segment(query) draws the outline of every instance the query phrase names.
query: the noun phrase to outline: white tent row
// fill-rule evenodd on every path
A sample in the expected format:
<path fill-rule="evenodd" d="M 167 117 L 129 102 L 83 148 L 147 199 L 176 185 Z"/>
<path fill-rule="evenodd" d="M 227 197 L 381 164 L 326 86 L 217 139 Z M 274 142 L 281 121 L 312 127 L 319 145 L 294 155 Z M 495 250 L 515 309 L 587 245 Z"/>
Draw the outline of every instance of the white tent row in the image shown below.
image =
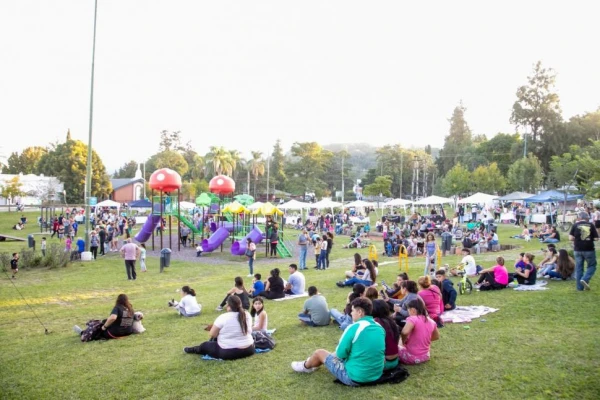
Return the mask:
<path fill-rule="evenodd" d="M 382 204 L 382 208 L 385 207 L 405 206 L 413 203 L 411 200 L 407 200 L 399 198 L 398 199 L 394 199 Z"/>
<path fill-rule="evenodd" d="M 120 203 L 112 200 L 105 200 L 101 202 L 100 202 L 95 205 L 95 207 L 108 207 L 120 209 L 121 205 Z"/>
<path fill-rule="evenodd" d="M 351 202 L 344 205 L 344 207 L 364 208 L 367 207 L 375 207 L 376 205 L 375 203 L 363 201 L 364 200 L 357 200 L 352 202 Z"/>
<path fill-rule="evenodd" d="M 312 207 L 312 204 L 298 201 L 294 199 L 278 206 L 276 207 L 282 210 L 301 210 L 306 209 Z"/>
<path fill-rule="evenodd" d="M 434 205 L 443 204 L 454 203 L 454 200 L 450 198 L 446 198 L 433 195 L 435 196 L 430 196 L 420 200 L 413 203 L 415 205 Z"/>
<path fill-rule="evenodd" d="M 342 203 L 336 202 L 328 199 L 324 199 L 318 202 L 310 204 L 310 208 L 320 209 L 329 208 L 333 209 L 333 208 L 342 206 Z"/>
<path fill-rule="evenodd" d="M 479 204 L 492 205 L 497 196 L 485 194 L 485 193 L 478 192 L 468 197 L 458 200 L 457 204 Z"/>

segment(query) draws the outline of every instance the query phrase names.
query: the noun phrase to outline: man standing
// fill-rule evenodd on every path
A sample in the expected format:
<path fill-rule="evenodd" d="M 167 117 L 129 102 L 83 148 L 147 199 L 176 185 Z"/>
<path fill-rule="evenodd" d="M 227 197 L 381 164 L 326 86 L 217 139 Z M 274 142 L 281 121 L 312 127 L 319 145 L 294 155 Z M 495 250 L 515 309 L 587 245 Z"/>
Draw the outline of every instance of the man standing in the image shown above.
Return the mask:
<path fill-rule="evenodd" d="M 309 237 L 308 238 L 308 233 L 306 229 L 304 229 L 299 236 L 297 244 L 299 248 L 300 253 L 299 256 L 299 264 L 300 270 L 304 270 L 307 269 L 306 264 L 307 249 Z"/>
<path fill-rule="evenodd" d="M 589 222 L 590 217 L 587 212 L 583 211 L 578 214 L 578 221 L 573 225 L 569 234 L 569 239 L 574 242 L 575 270 L 577 291 L 590 290 L 590 281 L 595 272 L 597 263 L 596 258 L 594 241 L 599 239 L 598 233 L 594 225 Z M 584 262 L 587 262 L 587 268 L 584 276 Z"/>
<path fill-rule="evenodd" d="M 334 353 L 330 353 L 323 349 L 316 350 L 306 361 L 291 362 L 292 369 L 297 372 L 311 373 L 324 364 L 329 371 L 340 381 L 347 386 L 358 386 L 362 383 L 373 382 L 380 378 L 383 372 L 385 357 L 385 330 L 375 322 L 372 316 L 372 302 L 366 298 L 357 298 L 351 302 L 352 309 L 351 313 L 354 323 L 345 330 Z"/>
<path fill-rule="evenodd" d="M 125 265 L 128 278 L 128 280 L 136 280 L 136 276 L 135 265 L 136 260 L 140 255 L 141 252 L 139 247 L 133 243 L 131 239 L 127 239 L 125 244 L 120 250 L 121 253 L 125 261 Z"/>
<path fill-rule="evenodd" d="M 316 326 L 325 326 L 330 324 L 330 312 L 326 300 L 322 295 L 318 294 L 317 288 L 314 285 L 308 288 L 309 299 L 304 302 L 304 311 L 298 315 L 301 322 L 307 325 L 315 327 Z"/>
<path fill-rule="evenodd" d="M 290 275 L 284 291 L 286 294 L 295 295 L 303 294 L 305 289 L 305 278 L 302 273 L 297 271 L 298 268 L 296 264 L 290 264 L 288 268 Z"/>

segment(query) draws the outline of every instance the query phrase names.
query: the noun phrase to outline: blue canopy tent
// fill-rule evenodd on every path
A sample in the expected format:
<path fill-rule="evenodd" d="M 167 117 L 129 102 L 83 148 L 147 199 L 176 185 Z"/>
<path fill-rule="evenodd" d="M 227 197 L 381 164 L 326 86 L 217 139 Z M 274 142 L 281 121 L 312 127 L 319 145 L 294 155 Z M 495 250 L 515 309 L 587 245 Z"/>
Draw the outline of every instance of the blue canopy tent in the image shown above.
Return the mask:
<path fill-rule="evenodd" d="M 152 207 L 152 203 L 148 200 L 145 199 L 141 200 L 134 201 L 128 204 L 129 207 L 132 208 L 150 208 Z"/>
<path fill-rule="evenodd" d="M 539 203 L 558 202 L 563 201 L 563 223 L 565 218 L 566 212 L 566 202 L 571 201 L 575 201 L 584 197 L 583 195 L 577 195 L 569 194 L 566 192 L 562 192 L 555 190 L 549 190 L 527 198 L 523 200 L 527 203 Z M 550 214 L 551 221 L 552 225 L 554 223 L 552 214 Z"/>

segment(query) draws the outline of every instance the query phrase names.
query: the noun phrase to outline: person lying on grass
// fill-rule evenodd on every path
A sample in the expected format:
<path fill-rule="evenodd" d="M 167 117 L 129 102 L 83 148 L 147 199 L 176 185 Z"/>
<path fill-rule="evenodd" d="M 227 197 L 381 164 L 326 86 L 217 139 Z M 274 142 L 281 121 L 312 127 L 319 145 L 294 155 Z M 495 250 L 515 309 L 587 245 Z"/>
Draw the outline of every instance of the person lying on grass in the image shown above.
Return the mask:
<path fill-rule="evenodd" d="M 504 265 L 505 261 L 503 257 L 500 256 L 496 258 L 496 266 L 485 269 L 480 272 L 480 276 L 475 286 L 477 288 L 482 291 L 497 290 L 505 288 L 508 284 L 508 273 Z"/>
<path fill-rule="evenodd" d="M 430 349 L 431 341 L 438 340 L 440 336 L 436 324 L 428 315 L 424 302 L 419 299 L 409 301 L 407 305 L 409 312 L 409 316 L 406 320 L 405 325 L 401 332 L 401 343 L 398 347 L 398 351 L 400 363 L 411 365 L 423 363 L 430 359 Z"/>
<path fill-rule="evenodd" d="M 207 355 L 213 358 L 226 360 L 230 360 L 248 357 L 255 353 L 254 340 L 252 336 L 251 315 L 242 306 L 240 298 L 236 296 L 230 296 L 227 298 L 226 313 L 220 315 L 214 322 L 210 329 L 210 335 L 211 339 L 197 346 L 190 347 L 186 347 L 182 350 L 188 354 L 194 354 Z"/>
<path fill-rule="evenodd" d="M 372 317 L 372 302 L 365 298 L 358 298 L 352 301 L 352 318 L 354 323 L 345 330 L 334 353 L 321 349 L 317 350 L 305 361 L 292 362 L 291 366 L 294 371 L 304 373 L 313 372 L 323 364 L 340 382 L 348 386 L 358 386 L 363 383 L 367 383 L 375 381 L 381 377 L 385 362 L 385 331 Z"/>

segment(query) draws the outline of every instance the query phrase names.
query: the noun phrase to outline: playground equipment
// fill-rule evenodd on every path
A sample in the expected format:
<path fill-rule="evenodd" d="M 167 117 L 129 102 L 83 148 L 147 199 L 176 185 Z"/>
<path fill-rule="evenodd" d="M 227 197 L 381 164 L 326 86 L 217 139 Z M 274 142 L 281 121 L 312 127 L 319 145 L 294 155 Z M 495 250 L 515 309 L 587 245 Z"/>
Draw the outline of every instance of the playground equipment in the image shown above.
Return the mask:
<path fill-rule="evenodd" d="M 252 213 L 254 217 L 254 221 L 256 221 L 256 216 L 261 215 L 265 216 L 269 220 L 274 223 L 277 216 L 282 216 L 284 213 L 268 201 L 259 205 Z M 283 235 L 283 224 L 280 224 L 282 230 L 279 234 L 279 239 L 277 247 L 277 252 L 280 257 L 285 258 L 292 257 L 293 244 L 289 241 L 285 242 Z M 271 226 L 267 222 L 266 227 L 266 238 L 269 238 L 271 233 Z M 266 253 L 264 254 L 268 255 L 270 245 L 270 241 L 266 240 L 267 245 L 265 249 Z"/>
<path fill-rule="evenodd" d="M 373 244 L 372 243 L 369 247 L 369 252 L 368 259 L 372 261 L 378 261 L 378 256 L 376 246 Z"/>
<path fill-rule="evenodd" d="M 261 230 L 256 225 L 247 236 L 242 239 L 243 240 L 236 241 L 232 244 L 231 251 L 231 255 L 245 255 L 247 247 L 247 239 L 250 238 L 252 242 L 256 244 L 261 242 L 263 238 L 263 234 Z"/>
<path fill-rule="evenodd" d="M 408 273 L 409 269 L 408 252 L 406 247 L 402 244 L 401 244 L 398 249 L 398 256 L 399 268 L 400 272 L 404 272 Z"/>

